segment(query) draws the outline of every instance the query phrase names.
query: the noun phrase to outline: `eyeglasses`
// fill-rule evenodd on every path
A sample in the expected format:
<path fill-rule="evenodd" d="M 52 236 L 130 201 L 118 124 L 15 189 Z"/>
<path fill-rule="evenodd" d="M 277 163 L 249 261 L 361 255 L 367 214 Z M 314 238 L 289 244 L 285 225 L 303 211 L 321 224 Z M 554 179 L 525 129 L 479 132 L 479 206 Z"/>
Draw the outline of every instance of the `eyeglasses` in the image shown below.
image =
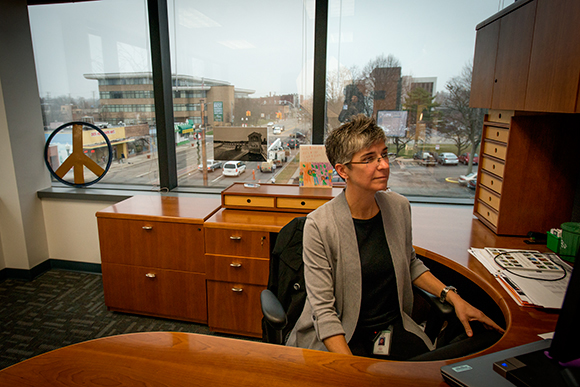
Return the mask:
<path fill-rule="evenodd" d="M 364 158 L 360 161 L 351 161 L 347 163 L 345 163 L 345 165 L 352 164 L 362 164 L 367 165 L 377 163 L 377 165 L 380 165 L 381 160 L 383 160 L 388 163 L 388 152 L 383 152 L 379 157 L 375 156 L 368 156 Z"/>

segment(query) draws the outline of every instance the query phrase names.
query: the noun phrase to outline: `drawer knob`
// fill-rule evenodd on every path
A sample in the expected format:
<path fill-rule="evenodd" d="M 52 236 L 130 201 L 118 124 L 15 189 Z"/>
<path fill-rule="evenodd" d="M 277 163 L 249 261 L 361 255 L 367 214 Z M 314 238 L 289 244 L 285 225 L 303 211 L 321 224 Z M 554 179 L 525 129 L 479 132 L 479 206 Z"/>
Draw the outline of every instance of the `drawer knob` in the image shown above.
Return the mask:
<path fill-rule="evenodd" d="M 230 236 L 230 239 L 233 240 L 241 240 L 241 236 Z"/>
<path fill-rule="evenodd" d="M 234 287 L 232 289 L 233 292 L 238 292 L 238 293 L 243 291 L 243 290 L 242 288 Z"/>
<path fill-rule="evenodd" d="M 303 201 L 301 201 L 301 204 L 303 207 L 306 203 Z"/>
<path fill-rule="evenodd" d="M 251 199 L 247 199 L 247 203 L 251 203 Z"/>
<path fill-rule="evenodd" d="M 147 231 L 152 230 L 153 227 L 151 226 L 143 226 L 142 229 Z"/>
<path fill-rule="evenodd" d="M 237 268 L 243 267 L 242 266 L 242 264 L 240 263 L 230 263 L 230 267 Z"/>
<path fill-rule="evenodd" d="M 144 275 L 148 278 L 156 278 L 156 274 L 154 273 L 148 273 Z"/>

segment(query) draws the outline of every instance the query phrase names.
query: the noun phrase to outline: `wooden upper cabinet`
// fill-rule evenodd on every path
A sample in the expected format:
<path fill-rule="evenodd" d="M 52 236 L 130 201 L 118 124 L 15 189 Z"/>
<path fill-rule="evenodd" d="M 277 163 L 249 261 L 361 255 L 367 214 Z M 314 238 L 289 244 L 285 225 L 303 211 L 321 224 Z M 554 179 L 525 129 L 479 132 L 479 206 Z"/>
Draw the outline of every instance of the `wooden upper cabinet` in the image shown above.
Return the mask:
<path fill-rule="evenodd" d="M 487 108 L 491 107 L 492 98 L 495 75 L 495 66 L 499 34 L 500 22 L 494 22 L 485 26 L 477 31 L 472 80 L 470 100 L 470 107 Z"/>
<path fill-rule="evenodd" d="M 536 17 L 527 88 L 525 109 L 532 111 L 555 112 L 563 112 L 567 113 L 580 112 L 579 86 L 580 82 L 580 0 L 537 0 L 537 13 Z"/>
<path fill-rule="evenodd" d="M 536 2 L 532 1 L 513 11 L 492 24 L 499 23 L 499 36 L 495 66 L 495 76 L 493 80 L 493 92 L 491 108 L 496 109 L 523 110 L 525 106 L 526 90 L 534 26 L 534 21 L 536 13 Z"/>

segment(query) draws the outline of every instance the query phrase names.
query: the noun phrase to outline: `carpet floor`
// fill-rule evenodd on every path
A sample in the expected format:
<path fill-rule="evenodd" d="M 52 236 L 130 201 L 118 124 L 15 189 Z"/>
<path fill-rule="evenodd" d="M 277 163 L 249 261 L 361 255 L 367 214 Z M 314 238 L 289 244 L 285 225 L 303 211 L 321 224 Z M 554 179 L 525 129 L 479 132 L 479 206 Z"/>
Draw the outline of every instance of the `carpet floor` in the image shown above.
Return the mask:
<path fill-rule="evenodd" d="M 127 333 L 157 331 L 184 332 L 232 337 L 251 340 L 257 340 L 211 332 L 206 325 L 165 319 L 140 316 L 108 311 L 105 305 L 101 275 L 52 269 L 32 281 L 8 279 L 0 283 L 0 369 L 4 368 L 40 354 L 69 345 L 97 338 Z"/>

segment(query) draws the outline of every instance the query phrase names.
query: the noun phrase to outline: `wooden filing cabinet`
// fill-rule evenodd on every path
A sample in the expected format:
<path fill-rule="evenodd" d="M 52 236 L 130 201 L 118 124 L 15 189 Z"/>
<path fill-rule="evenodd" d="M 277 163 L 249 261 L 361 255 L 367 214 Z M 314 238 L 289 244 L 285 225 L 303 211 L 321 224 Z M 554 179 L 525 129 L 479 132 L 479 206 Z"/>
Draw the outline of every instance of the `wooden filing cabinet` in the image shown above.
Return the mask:
<path fill-rule="evenodd" d="M 575 137 L 580 129 L 580 118 L 576 115 L 554 114 L 535 114 L 513 111 L 491 111 L 486 116 L 484 124 L 474 212 L 477 217 L 496 233 L 502 235 L 525 235 L 530 231 L 545 232 L 550 229 L 570 220 L 577 177 L 575 170 L 576 160 L 573 142 L 568 140 Z"/>
<path fill-rule="evenodd" d="M 269 271 L 269 259 L 276 235 L 281 228 L 296 217 L 306 215 L 301 213 L 243 210 L 222 208 L 205 222 L 206 263 L 208 316 L 208 324 L 211 330 L 221 332 L 257 337 L 261 337 L 262 332 L 261 325 L 262 314 L 260 304 L 260 294 L 267 286 Z"/>
<path fill-rule="evenodd" d="M 205 259 L 204 254 L 204 220 L 219 209 L 220 199 L 181 198 L 162 196 L 145 196 L 136 196 L 116 204 L 97 213 L 105 299 L 108 309 L 118 311 L 172 318 L 203 323 L 207 322 Z"/>

